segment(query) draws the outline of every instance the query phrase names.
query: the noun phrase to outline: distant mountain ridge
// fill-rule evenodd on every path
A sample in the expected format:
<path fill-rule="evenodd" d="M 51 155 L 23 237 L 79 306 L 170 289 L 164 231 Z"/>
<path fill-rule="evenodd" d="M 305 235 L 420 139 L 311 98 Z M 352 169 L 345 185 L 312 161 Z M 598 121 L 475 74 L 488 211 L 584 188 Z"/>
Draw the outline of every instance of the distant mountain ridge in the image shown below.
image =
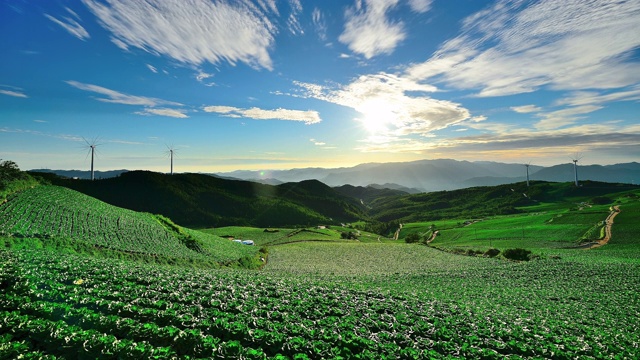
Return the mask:
<path fill-rule="evenodd" d="M 348 168 L 323 169 L 315 168 L 267 171 L 270 183 L 278 181 L 299 181 L 309 178 L 313 178 L 333 187 L 349 184 L 355 186 L 368 186 L 374 184 L 384 184 L 386 188 L 403 190 L 407 192 L 451 190 L 479 186 L 491 186 L 526 181 L 526 169 L 524 164 L 513 164 L 483 161 L 474 162 L 445 159 L 423 160 L 408 162 L 384 163 L 367 163 Z M 635 162 L 610 165 L 578 165 L 578 180 L 587 180 L 626 183 L 638 183 L 640 179 L 640 164 Z M 529 180 L 537 180 L 559 182 L 574 182 L 573 164 L 560 164 L 548 167 L 529 165 Z M 261 171 L 240 170 L 215 175 L 261 182 Z"/>
<path fill-rule="evenodd" d="M 59 176 L 70 178 L 85 179 L 91 179 L 91 172 L 86 170 L 62 170 L 40 169 L 28 170 L 31 172 L 50 173 L 53 173 Z M 131 170 L 122 169 L 120 170 L 94 171 L 94 177 L 97 179 L 103 179 L 116 177 Z"/>
<path fill-rule="evenodd" d="M 224 179 L 243 180 L 272 185 L 278 185 L 289 182 L 298 182 L 306 180 L 317 180 L 331 187 L 337 187 L 345 185 L 360 186 L 369 186 L 399 190 L 411 193 L 458 189 L 479 186 L 491 186 L 526 181 L 525 165 L 520 164 L 481 161 L 471 162 L 446 159 L 422 160 L 408 162 L 380 163 L 365 163 L 353 167 L 333 168 L 304 168 L 285 170 L 258 171 L 244 170 L 223 173 L 207 174 Z M 586 180 L 637 184 L 640 180 L 640 162 L 631 162 L 612 165 L 578 165 L 578 180 Z M 559 182 L 574 182 L 573 164 L 569 163 L 546 167 L 529 165 L 529 175 L 531 180 L 537 180 Z M 89 179 L 89 171 L 69 170 L 56 170 L 38 169 L 31 172 L 50 172 L 67 177 Z M 115 171 L 96 172 L 96 178 L 105 178 L 118 176 L 127 170 L 113 170 Z"/>

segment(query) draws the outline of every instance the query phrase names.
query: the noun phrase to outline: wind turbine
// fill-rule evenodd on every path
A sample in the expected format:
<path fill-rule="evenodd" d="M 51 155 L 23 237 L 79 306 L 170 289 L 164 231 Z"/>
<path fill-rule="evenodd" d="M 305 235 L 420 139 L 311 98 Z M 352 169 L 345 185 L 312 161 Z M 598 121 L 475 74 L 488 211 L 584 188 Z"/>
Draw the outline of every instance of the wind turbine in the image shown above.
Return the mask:
<path fill-rule="evenodd" d="M 85 148 L 90 149 L 91 157 L 91 181 L 95 180 L 94 171 L 94 162 L 96 147 L 101 144 L 97 144 L 97 138 L 95 138 L 90 142 L 84 138 L 83 139 L 86 144 Z M 87 153 L 87 157 L 88 155 L 90 153 Z"/>
<path fill-rule="evenodd" d="M 578 178 L 578 172 L 577 168 L 578 168 L 577 164 L 578 162 L 582 157 L 582 155 L 578 153 L 577 153 L 570 159 L 572 159 L 574 166 L 574 180 L 576 188 L 578 185 L 579 187 Z"/>
<path fill-rule="evenodd" d="M 526 168 L 526 182 L 528 188 L 530 184 L 529 171 L 529 167 L 531 164 L 530 162 L 524 165 Z"/>
<path fill-rule="evenodd" d="M 166 153 L 169 155 L 170 159 L 170 174 L 173 175 L 173 162 L 174 154 L 176 153 L 177 149 L 174 149 L 173 146 L 170 146 L 166 145 L 168 150 L 167 151 Z"/>

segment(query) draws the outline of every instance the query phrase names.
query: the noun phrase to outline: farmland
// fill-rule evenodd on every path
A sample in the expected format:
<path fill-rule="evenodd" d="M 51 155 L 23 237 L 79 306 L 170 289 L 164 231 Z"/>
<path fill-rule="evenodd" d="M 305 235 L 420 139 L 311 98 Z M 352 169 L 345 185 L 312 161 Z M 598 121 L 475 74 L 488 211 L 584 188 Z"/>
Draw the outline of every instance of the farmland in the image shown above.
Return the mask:
<path fill-rule="evenodd" d="M 164 217 L 131 211 L 113 206 L 75 191 L 57 186 L 37 186 L 14 195 L 5 203 L 0 205 L 0 236 L 6 235 L 4 242 L 8 245 L 16 245 L 24 243 L 28 246 L 35 244 L 40 247 L 67 247 L 92 251 L 114 252 L 123 255 L 137 255 L 144 257 L 162 258 L 169 262 L 184 261 L 189 262 L 209 263 L 213 260 L 220 262 L 227 262 L 254 254 L 255 250 L 240 246 L 214 236 L 179 227 Z"/>
<path fill-rule="evenodd" d="M 609 213 L 609 204 L 583 206 L 584 199 L 527 205 L 517 214 L 467 219 L 456 218 L 403 224 L 399 241 L 341 226 L 282 228 L 220 227 L 198 230 L 180 227 L 166 217 L 117 208 L 63 187 L 40 185 L 8 196 L 8 201 L 0 205 L 0 237 L 6 245 L 0 254 L 0 358 L 185 358 L 311 359 L 328 358 L 596 358 L 638 358 L 640 330 L 636 319 L 640 317 L 640 247 L 638 243 L 640 203 L 636 192 L 621 193 L 612 197 L 622 210 L 615 220 L 611 242 L 594 250 L 571 248 L 588 236 L 598 237 L 599 231 L 593 229 Z M 443 249 L 528 248 L 536 254 L 535 260 L 520 262 L 497 257 L 459 256 Z M 431 246 L 406 243 L 401 239 L 411 234 L 428 235 L 439 231 Z M 221 237 L 254 240 L 257 246 L 243 246 Z M 266 257 L 259 270 L 237 269 L 250 266 L 257 257 Z M 342 238 L 348 232 L 359 233 L 356 239 Z"/>

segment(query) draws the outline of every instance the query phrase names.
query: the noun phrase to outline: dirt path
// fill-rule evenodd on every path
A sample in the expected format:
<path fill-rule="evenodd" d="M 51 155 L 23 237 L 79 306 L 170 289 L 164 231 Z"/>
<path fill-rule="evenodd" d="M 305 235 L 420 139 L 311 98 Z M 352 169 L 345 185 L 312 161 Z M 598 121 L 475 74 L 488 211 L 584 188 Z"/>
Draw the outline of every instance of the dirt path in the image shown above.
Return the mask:
<path fill-rule="evenodd" d="M 435 230 L 437 231 L 434 231 L 430 238 L 427 240 L 427 244 L 429 244 L 435 239 L 439 232 L 439 231 Z"/>
<path fill-rule="evenodd" d="M 605 235 L 603 238 L 592 243 L 585 244 L 584 248 L 589 249 L 596 248 L 604 245 L 608 243 L 611 238 L 612 233 L 611 231 L 615 216 L 620 212 L 619 206 L 616 205 L 612 207 L 611 211 L 605 221 Z"/>
<path fill-rule="evenodd" d="M 393 240 L 398 240 L 400 232 L 403 226 L 403 224 L 399 224 L 399 228 L 397 230 L 394 235 Z"/>

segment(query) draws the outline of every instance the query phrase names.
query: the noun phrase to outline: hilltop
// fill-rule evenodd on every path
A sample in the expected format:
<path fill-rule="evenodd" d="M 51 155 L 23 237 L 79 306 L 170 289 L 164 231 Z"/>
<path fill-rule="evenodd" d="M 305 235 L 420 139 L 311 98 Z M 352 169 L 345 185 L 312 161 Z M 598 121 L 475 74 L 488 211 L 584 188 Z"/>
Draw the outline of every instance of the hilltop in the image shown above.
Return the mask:
<path fill-rule="evenodd" d="M 371 208 L 369 214 L 371 218 L 380 221 L 389 221 L 393 220 L 404 222 L 424 221 L 444 219 L 481 218 L 486 216 L 516 214 L 525 212 L 524 207 L 544 203 L 566 203 L 586 201 L 591 201 L 595 198 L 611 194 L 615 194 L 639 188 L 638 185 L 583 181 L 578 188 L 572 183 L 559 183 L 539 181 L 532 181 L 529 186 L 524 182 L 494 186 L 484 186 L 448 191 L 442 191 L 418 194 L 410 194 L 384 198 L 371 202 Z"/>
<path fill-rule="evenodd" d="M 276 186 L 245 181 L 224 179 L 201 174 L 180 174 L 170 175 L 145 171 L 133 171 L 122 174 L 118 177 L 93 181 L 66 179 L 51 176 L 47 177 L 55 184 L 71 188 L 114 205 L 138 211 L 151 212 L 163 214 L 179 224 L 190 227 L 215 227 L 229 225 L 242 225 L 264 227 L 349 222 L 365 218 L 364 207 L 358 200 L 341 194 L 317 180 L 309 180 L 296 183 L 285 183 Z"/>
<path fill-rule="evenodd" d="M 207 174 L 230 180 L 242 180 L 271 185 L 308 180 L 318 180 L 332 187 L 339 187 L 344 185 L 381 187 L 413 193 L 452 190 L 480 186 L 492 186 L 526 181 L 526 172 L 523 164 L 506 163 L 485 161 L 461 161 L 450 159 L 436 159 L 405 162 L 377 163 L 360 164 L 352 167 L 332 168 L 304 168 L 284 170 L 239 170 L 231 172 Z M 640 182 L 640 163 L 631 162 L 612 165 L 578 165 L 579 180 L 586 180 L 632 184 Z M 569 163 L 550 166 L 529 165 L 530 180 L 561 182 L 574 181 L 574 165 Z M 84 179 L 90 179 L 90 171 L 67 170 L 33 169 L 33 172 L 53 173 L 65 177 Z M 115 170 L 111 171 L 96 171 L 95 178 L 102 179 L 119 176 L 127 170 Z"/>

